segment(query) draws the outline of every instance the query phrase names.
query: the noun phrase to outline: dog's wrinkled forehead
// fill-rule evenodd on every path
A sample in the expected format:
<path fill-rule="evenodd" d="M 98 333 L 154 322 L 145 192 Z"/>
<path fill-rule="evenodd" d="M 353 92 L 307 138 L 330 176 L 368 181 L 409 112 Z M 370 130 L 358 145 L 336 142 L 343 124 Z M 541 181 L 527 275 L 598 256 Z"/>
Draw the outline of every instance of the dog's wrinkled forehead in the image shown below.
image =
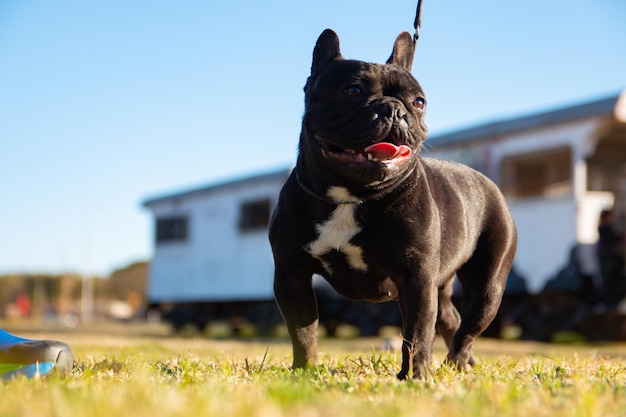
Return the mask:
<path fill-rule="evenodd" d="M 322 70 L 310 76 L 305 86 L 305 92 L 308 93 L 313 90 L 321 92 L 325 90 L 340 91 L 351 86 L 358 86 L 364 88 L 371 94 L 389 95 L 394 96 L 402 92 L 423 95 L 423 91 L 419 83 L 407 69 L 398 66 L 389 64 L 378 64 L 355 60 L 341 60 L 329 64 Z"/>
<path fill-rule="evenodd" d="M 350 91 L 357 92 L 364 104 L 386 97 L 392 97 L 402 100 L 406 105 L 418 97 L 424 98 L 424 93 L 419 83 L 407 69 L 389 64 L 378 64 L 354 60 L 342 60 L 333 62 L 327 65 L 320 71 L 310 76 L 305 86 L 306 103 L 307 107 L 313 101 L 342 100 L 357 99 L 357 97 L 349 97 Z"/>

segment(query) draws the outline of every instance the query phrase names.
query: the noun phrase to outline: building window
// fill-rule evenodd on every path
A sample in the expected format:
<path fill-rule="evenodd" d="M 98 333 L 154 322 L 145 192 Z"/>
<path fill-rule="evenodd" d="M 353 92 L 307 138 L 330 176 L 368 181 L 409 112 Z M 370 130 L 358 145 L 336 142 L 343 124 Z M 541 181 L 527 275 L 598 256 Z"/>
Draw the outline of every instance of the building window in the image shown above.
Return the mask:
<path fill-rule="evenodd" d="M 250 231 L 267 228 L 269 224 L 270 214 L 270 199 L 263 199 L 261 200 L 256 200 L 242 203 L 240 207 L 239 229 L 242 231 Z"/>
<path fill-rule="evenodd" d="M 572 183 L 572 153 L 570 148 L 561 148 L 543 152 L 509 157 L 504 159 L 501 166 L 502 189 L 506 197 L 514 198 L 537 197 L 552 197 L 566 195 L 571 193 Z"/>
<path fill-rule="evenodd" d="M 157 244 L 161 243 L 178 242 L 185 242 L 188 238 L 188 218 L 183 216 L 175 216 L 169 217 L 158 218 L 156 221 L 156 240 Z"/>

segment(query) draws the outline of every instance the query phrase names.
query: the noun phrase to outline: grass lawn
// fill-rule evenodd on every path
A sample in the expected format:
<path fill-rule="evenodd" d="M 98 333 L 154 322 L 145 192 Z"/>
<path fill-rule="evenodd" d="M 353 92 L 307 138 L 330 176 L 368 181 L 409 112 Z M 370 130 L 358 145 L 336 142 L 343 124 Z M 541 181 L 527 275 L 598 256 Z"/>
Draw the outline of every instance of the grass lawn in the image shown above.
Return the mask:
<path fill-rule="evenodd" d="M 31 380 L 21 379 L 0 383 L 0 417 L 91 416 L 97 417 L 216 416 L 224 417 L 331 416 L 391 417 L 396 416 L 603 416 L 626 416 L 626 345 L 551 345 L 522 342 L 508 342 L 480 339 L 474 348 L 478 366 L 465 374 L 440 366 L 446 350 L 440 340 L 436 342 L 432 380 L 397 382 L 395 375 L 400 366 L 400 353 L 386 348 L 385 340 L 378 338 L 321 339 L 319 367 L 305 372 L 292 372 L 288 369 L 291 359 L 291 347 L 287 339 L 258 340 L 246 339 L 170 338 L 162 327 L 141 325 L 93 326 L 89 329 L 56 329 L 27 327 L 1 322 L 0 327 L 21 337 L 58 339 L 70 344 L 78 364 L 72 373 Z"/>

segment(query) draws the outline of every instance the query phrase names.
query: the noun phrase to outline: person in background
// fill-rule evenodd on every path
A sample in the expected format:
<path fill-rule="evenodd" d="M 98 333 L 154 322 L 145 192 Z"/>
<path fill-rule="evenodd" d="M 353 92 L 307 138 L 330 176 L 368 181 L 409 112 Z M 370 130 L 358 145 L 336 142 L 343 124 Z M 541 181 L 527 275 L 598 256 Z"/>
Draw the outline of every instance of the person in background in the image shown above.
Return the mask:
<path fill-rule="evenodd" d="M 612 210 L 603 210 L 600 215 L 599 223 L 598 227 L 599 237 L 597 245 L 597 251 L 603 283 L 605 297 L 607 302 L 612 303 L 619 302 L 623 296 L 624 288 L 624 253 L 623 242 L 624 238 L 616 231 L 614 223 L 614 214 Z"/>

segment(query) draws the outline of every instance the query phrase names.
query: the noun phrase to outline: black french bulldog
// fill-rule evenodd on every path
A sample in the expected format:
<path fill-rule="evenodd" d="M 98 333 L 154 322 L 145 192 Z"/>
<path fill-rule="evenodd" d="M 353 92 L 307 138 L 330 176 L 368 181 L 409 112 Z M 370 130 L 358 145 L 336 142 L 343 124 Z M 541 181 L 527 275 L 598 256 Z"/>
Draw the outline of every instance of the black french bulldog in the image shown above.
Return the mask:
<path fill-rule="evenodd" d="M 275 264 L 274 292 L 293 344 L 293 368 L 315 365 L 317 350 L 317 305 L 312 285 L 312 274 L 322 275 L 340 294 L 354 299 L 378 302 L 398 300 L 403 320 L 402 368 L 397 377 L 404 380 L 412 369 L 414 378 L 424 378 L 429 371 L 436 329 L 442 335 L 449 349 L 446 360 L 462 369 L 474 363 L 471 350 L 474 339 L 490 324 L 498 310 L 516 249 L 516 229 L 504 199 L 497 187 L 483 175 L 461 164 L 420 157 L 418 152 L 427 135 L 424 121 L 426 102 L 422 89 L 410 72 L 414 53 L 412 38 L 406 31 L 396 39 L 392 54 L 385 65 L 342 59 L 337 34 L 328 29 L 320 35 L 313 53 L 312 70 L 305 87 L 305 107 L 297 163 L 281 192 L 270 226 L 270 238 Z M 452 284 L 456 274 L 463 286 L 461 316 L 451 302 Z"/>

